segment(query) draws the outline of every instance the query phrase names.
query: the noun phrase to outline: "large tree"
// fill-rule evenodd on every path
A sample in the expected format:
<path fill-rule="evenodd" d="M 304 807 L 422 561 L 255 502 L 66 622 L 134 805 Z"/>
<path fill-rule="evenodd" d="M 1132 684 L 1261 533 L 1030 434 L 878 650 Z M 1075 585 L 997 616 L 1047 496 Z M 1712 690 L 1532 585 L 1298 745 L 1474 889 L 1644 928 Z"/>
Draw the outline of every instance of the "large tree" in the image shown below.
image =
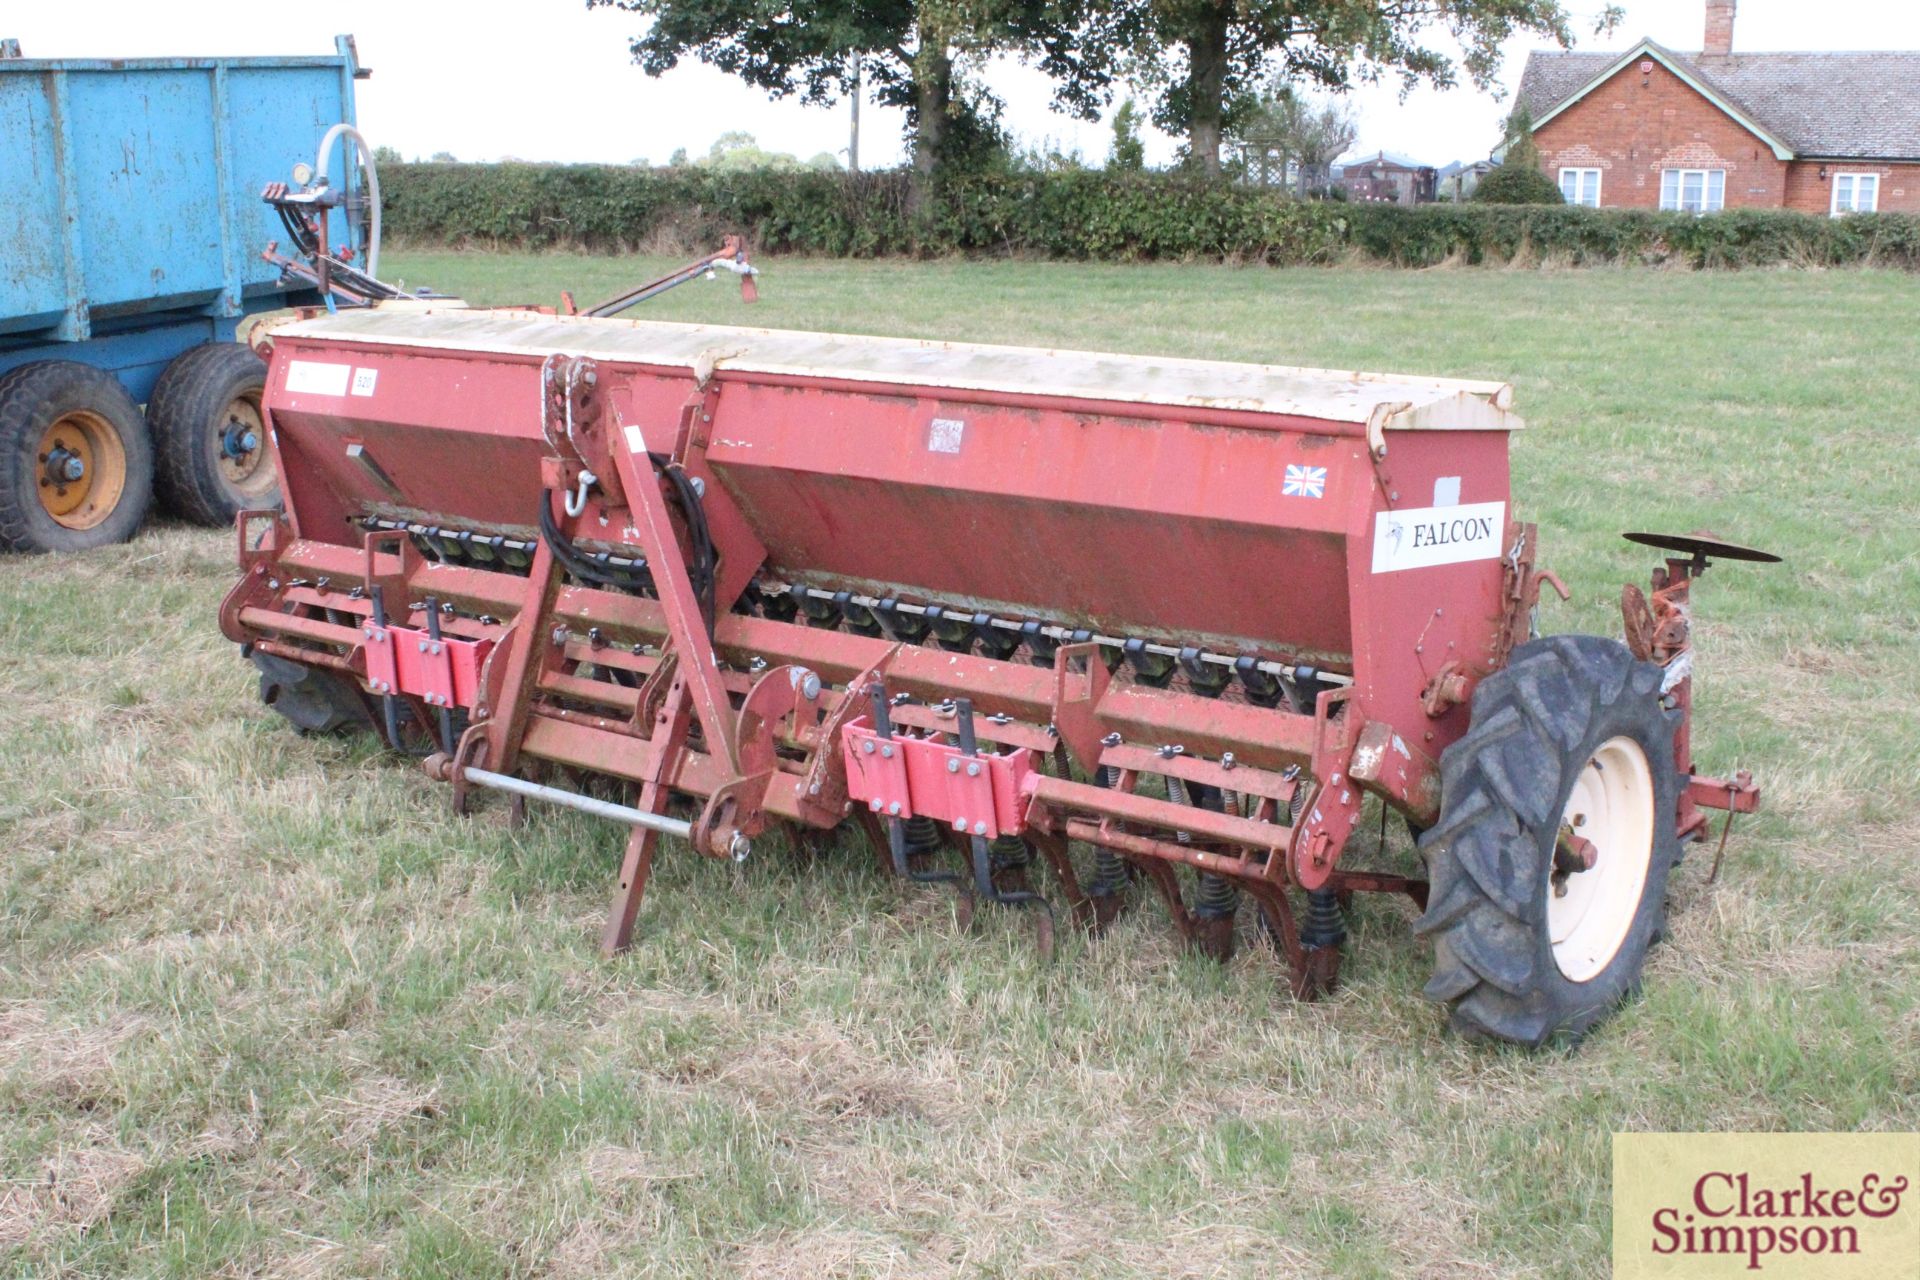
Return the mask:
<path fill-rule="evenodd" d="M 1478 88 L 1489 88 L 1501 65 L 1501 45 L 1516 33 L 1533 32 L 1566 46 L 1573 41 L 1566 10 L 1560 0 L 1118 0 L 1085 30 L 1074 67 L 1106 68 L 1107 59 L 1124 66 L 1130 78 L 1154 95 L 1153 122 L 1170 132 L 1187 136 L 1189 161 L 1211 175 L 1219 174 L 1221 142 L 1229 128 L 1257 103 L 1259 86 L 1276 76 L 1284 83 L 1334 89 L 1396 77 L 1408 88 L 1423 82 L 1445 87 L 1458 83 L 1462 71 Z M 1604 8 L 1598 25 L 1608 29 L 1619 19 L 1617 7 Z M 1435 48 L 1430 40 L 1449 35 L 1458 49 Z"/>
<path fill-rule="evenodd" d="M 914 171 L 923 182 L 944 164 L 997 142 L 998 102 L 973 70 L 995 53 L 1010 52 L 1035 60 L 1054 80 L 1056 107 L 1078 117 L 1095 120 L 1111 80 L 1111 61 L 1084 62 L 1074 33 L 1083 25 L 1079 0 L 819 0 L 803 12 L 762 0 L 587 0 L 590 7 L 618 7 L 650 19 L 649 27 L 630 42 L 633 59 L 651 75 L 662 75 L 688 55 L 736 76 L 776 97 L 796 95 L 809 104 L 831 105 L 853 89 L 856 58 L 875 101 L 906 110 Z"/>

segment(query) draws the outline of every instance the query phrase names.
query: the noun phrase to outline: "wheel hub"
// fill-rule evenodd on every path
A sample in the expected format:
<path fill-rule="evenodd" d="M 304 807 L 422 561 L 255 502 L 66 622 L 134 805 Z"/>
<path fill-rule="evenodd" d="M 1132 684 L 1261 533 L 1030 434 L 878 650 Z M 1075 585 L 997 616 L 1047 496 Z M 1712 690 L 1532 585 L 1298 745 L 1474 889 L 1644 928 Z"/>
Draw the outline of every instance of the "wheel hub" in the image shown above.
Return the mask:
<path fill-rule="evenodd" d="M 257 450 L 259 442 L 257 433 L 237 417 L 230 420 L 222 435 L 222 457 L 232 461 L 242 461 Z"/>
<path fill-rule="evenodd" d="M 44 433 L 34 454 L 39 467 L 37 493 L 41 508 L 57 525 L 76 530 L 92 529 L 108 518 L 119 502 L 125 487 L 127 462 L 125 448 L 115 428 L 105 418 L 89 410 L 76 410 L 57 417 Z"/>
<path fill-rule="evenodd" d="M 270 495 L 278 480 L 266 444 L 264 418 L 255 392 L 236 397 L 228 404 L 223 416 L 225 424 L 211 437 L 210 445 L 216 452 L 215 462 L 224 483 L 246 503 Z"/>
<path fill-rule="evenodd" d="M 47 480 L 56 486 L 62 486 L 82 480 L 88 472 L 84 458 L 57 444 L 46 456 L 44 469 Z"/>
<path fill-rule="evenodd" d="M 1575 982 L 1588 982 L 1605 970 L 1626 940 L 1637 916 L 1651 862 L 1655 821 L 1652 776 L 1644 751 L 1633 739 L 1619 735 L 1597 748 L 1575 779 L 1557 839 L 1546 905 L 1554 960 L 1564 975 Z"/>

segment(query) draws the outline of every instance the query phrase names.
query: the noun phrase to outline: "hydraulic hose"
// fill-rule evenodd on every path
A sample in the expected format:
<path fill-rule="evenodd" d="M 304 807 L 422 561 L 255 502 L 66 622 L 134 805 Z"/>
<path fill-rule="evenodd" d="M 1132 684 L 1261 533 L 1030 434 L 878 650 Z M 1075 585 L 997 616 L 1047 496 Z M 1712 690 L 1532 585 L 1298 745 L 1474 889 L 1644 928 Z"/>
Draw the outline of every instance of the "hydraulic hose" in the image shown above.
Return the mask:
<path fill-rule="evenodd" d="M 357 148 L 367 174 L 370 209 L 370 223 L 364 260 L 364 275 L 377 278 L 381 240 L 381 203 L 380 186 L 375 158 L 363 135 L 352 125 L 342 122 L 330 127 L 320 142 L 315 167 L 316 182 L 327 179 L 331 151 L 336 141 L 343 136 L 351 139 Z"/>

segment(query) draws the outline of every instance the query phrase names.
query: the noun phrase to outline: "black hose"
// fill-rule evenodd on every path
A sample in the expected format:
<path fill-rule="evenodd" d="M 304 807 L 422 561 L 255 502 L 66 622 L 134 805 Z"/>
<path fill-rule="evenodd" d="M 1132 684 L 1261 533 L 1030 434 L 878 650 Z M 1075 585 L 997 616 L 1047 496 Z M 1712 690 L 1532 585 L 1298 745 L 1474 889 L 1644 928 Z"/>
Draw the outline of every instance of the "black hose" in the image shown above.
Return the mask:
<path fill-rule="evenodd" d="M 700 605 L 704 624 L 710 640 L 714 629 L 717 556 L 713 546 L 700 494 L 682 466 L 663 455 L 649 453 L 649 458 L 672 484 L 686 523 L 693 555 L 689 567 L 689 577 Z"/>
<path fill-rule="evenodd" d="M 569 574 L 582 582 L 638 592 L 643 590 L 648 580 L 635 573 L 595 565 L 579 552 L 560 530 L 552 514 L 551 501 L 544 493 L 539 508 L 539 527 L 542 536 L 554 557 Z"/>

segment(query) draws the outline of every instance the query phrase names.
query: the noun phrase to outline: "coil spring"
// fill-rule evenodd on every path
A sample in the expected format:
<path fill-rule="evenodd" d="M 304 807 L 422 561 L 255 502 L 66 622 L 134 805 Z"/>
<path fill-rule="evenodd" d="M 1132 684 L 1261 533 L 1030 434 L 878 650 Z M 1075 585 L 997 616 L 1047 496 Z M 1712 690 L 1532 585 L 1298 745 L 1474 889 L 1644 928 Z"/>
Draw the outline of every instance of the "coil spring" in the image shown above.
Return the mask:
<path fill-rule="evenodd" d="M 1096 846 L 1094 853 L 1094 874 L 1087 891 L 1091 896 L 1104 897 L 1119 893 L 1126 887 L 1128 879 L 1126 862 L 1118 854 L 1103 846 Z M 1101 785 L 1110 789 L 1118 789 L 1121 771 L 1114 765 L 1101 766 L 1098 777 Z"/>
<path fill-rule="evenodd" d="M 1231 878 L 1200 872 L 1195 902 L 1195 913 L 1203 917 L 1216 918 L 1232 916 L 1238 909 L 1240 893 L 1237 883 Z M 1168 777 L 1169 798 L 1179 803 L 1198 803 L 1200 807 L 1229 813 L 1226 801 L 1232 793 L 1210 788 L 1203 789 L 1196 799 L 1183 780 Z M 1176 837 L 1182 845 L 1190 842 L 1189 832 L 1177 832 Z"/>
<path fill-rule="evenodd" d="M 1307 911 L 1300 938 L 1302 944 L 1310 949 L 1337 946 L 1344 941 L 1346 933 L 1338 896 L 1332 889 L 1309 890 Z"/>
<path fill-rule="evenodd" d="M 1237 884 L 1229 878 L 1202 872 L 1200 876 L 1196 898 L 1196 913 L 1202 916 L 1212 917 L 1229 916 L 1237 911 L 1240 894 Z"/>
<path fill-rule="evenodd" d="M 906 820 L 903 833 L 906 851 L 909 857 L 929 855 L 938 852 L 942 843 L 940 828 L 933 818 L 923 815 L 916 815 Z"/>
<path fill-rule="evenodd" d="M 1187 785 L 1183 779 L 1168 774 L 1165 779 L 1168 800 L 1176 805 L 1190 806 L 1193 802 Z M 1191 834 L 1184 830 L 1177 830 L 1174 835 L 1178 844 L 1187 845 L 1191 843 Z"/>
<path fill-rule="evenodd" d="M 994 838 L 989 847 L 992 868 L 995 873 L 1025 869 L 1030 865 L 1031 856 L 1027 841 L 1018 835 L 1004 833 Z"/>

